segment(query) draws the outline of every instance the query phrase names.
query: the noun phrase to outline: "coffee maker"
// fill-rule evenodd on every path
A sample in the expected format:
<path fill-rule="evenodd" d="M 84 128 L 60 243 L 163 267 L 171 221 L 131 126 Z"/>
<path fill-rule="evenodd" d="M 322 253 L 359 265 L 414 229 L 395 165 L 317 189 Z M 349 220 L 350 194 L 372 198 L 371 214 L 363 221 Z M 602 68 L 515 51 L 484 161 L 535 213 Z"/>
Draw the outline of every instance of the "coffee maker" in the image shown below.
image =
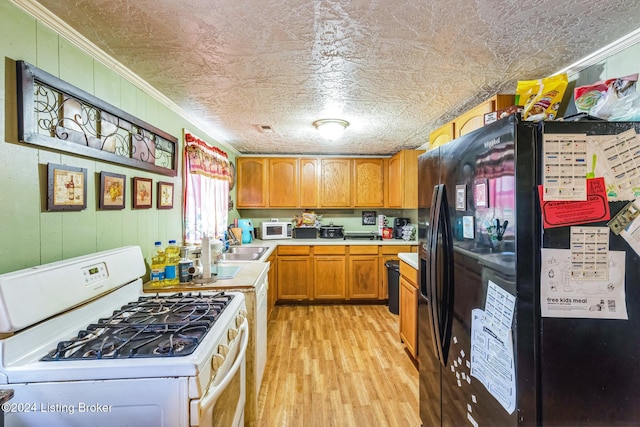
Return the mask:
<path fill-rule="evenodd" d="M 409 218 L 395 218 L 394 221 L 393 234 L 393 238 L 398 239 L 402 239 L 403 233 L 403 227 L 411 223 Z"/>

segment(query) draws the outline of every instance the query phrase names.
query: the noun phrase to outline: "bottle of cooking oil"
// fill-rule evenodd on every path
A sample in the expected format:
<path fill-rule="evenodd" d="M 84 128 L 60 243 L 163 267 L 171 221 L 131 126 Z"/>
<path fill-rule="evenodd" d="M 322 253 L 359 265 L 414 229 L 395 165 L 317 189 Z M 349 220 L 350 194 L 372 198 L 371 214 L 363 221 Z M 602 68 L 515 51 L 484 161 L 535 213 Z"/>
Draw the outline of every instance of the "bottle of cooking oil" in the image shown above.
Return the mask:
<path fill-rule="evenodd" d="M 172 285 L 177 285 L 179 282 L 178 271 L 178 267 L 180 260 L 180 249 L 177 245 L 175 240 L 169 240 L 169 244 L 165 250 L 166 256 L 165 275 L 164 284 L 169 286 Z"/>
<path fill-rule="evenodd" d="M 151 281 L 153 282 L 153 286 L 162 286 L 163 282 L 165 278 L 165 272 L 166 256 L 160 241 L 156 241 L 154 244 L 154 249 L 151 256 Z"/>

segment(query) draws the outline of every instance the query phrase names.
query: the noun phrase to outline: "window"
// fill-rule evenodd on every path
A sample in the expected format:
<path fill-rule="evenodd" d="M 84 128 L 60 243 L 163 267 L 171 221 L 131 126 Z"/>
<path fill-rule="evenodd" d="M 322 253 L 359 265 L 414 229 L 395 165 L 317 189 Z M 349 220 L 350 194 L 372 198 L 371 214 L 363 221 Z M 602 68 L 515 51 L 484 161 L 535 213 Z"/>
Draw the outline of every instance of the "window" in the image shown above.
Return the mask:
<path fill-rule="evenodd" d="M 227 227 L 228 217 L 229 183 L 231 174 L 230 165 L 227 154 L 223 151 L 208 144 L 185 130 L 185 150 L 184 157 L 185 169 L 185 203 L 184 207 L 185 229 L 185 243 L 190 244 L 199 243 L 204 236 L 219 239 L 224 237 L 224 233 Z"/>

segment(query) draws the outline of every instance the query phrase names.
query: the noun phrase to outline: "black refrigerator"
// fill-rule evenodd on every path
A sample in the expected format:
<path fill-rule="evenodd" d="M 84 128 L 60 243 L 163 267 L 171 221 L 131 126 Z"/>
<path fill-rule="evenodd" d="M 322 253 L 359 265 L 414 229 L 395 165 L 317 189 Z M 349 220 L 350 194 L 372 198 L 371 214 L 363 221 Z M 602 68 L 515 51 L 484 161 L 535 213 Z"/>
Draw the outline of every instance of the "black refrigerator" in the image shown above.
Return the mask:
<path fill-rule="evenodd" d="M 611 232 L 604 234 L 609 251 L 603 278 L 596 280 L 578 274 L 592 274 L 570 264 L 580 254 L 575 239 L 591 235 L 596 228 L 601 234 L 608 223 L 603 213 L 581 207 L 580 202 L 555 202 L 561 221 L 545 228 L 542 213 L 552 222 L 551 214 L 541 207 L 539 187 L 553 189 L 549 163 L 550 149 L 542 142 L 563 135 L 618 135 L 631 128 L 640 132 L 640 123 L 578 122 L 524 122 L 512 115 L 419 156 L 419 274 L 420 282 L 418 348 L 421 425 L 425 426 L 640 426 L 640 259 L 626 239 Z M 629 200 L 612 201 L 589 193 L 587 198 L 608 207 L 611 219 L 628 205 Z M 615 298 L 585 308 L 581 306 L 600 291 L 605 280 Z M 608 162 L 594 156 L 586 177 L 590 178 Z M 562 213 L 568 225 L 585 214 L 588 222 L 562 226 Z M 580 179 L 566 185 L 580 185 Z"/>

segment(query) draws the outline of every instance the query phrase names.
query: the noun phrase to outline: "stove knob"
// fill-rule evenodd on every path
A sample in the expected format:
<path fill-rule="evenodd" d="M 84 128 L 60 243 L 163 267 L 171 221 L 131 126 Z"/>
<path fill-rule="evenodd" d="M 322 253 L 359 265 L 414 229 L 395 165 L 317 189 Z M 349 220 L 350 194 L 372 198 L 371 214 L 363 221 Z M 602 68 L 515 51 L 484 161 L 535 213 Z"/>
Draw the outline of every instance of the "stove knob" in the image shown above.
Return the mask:
<path fill-rule="evenodd" d="M 238 330 L 233 328 L 230 328 L 228 331 L 228 337 L 229 341 L 233 341 L 237 336 L 238 334 Z"/>
<path fill-rule="evenodd" d="M 244 321 L 246 317 L 246 312 L 244 312 L 240 311 L 236 318 L 236 326 L 239 327 L 241 326 Z"/>
<path fill-rule="evenodd" d="M 213 355 L 212 362 L 212 368 L 214 374 L 220 367 L 221 367 L 225 360 L 225 357 L 221 354 L 217 354 Z"/>
<path fill-rule="evenodd" d="M 225 357 L 227 356 L 229 352 L 229 348 L 228 346 L 224 344 L 220 344 L 218 347 L 218 353 Z"/>

